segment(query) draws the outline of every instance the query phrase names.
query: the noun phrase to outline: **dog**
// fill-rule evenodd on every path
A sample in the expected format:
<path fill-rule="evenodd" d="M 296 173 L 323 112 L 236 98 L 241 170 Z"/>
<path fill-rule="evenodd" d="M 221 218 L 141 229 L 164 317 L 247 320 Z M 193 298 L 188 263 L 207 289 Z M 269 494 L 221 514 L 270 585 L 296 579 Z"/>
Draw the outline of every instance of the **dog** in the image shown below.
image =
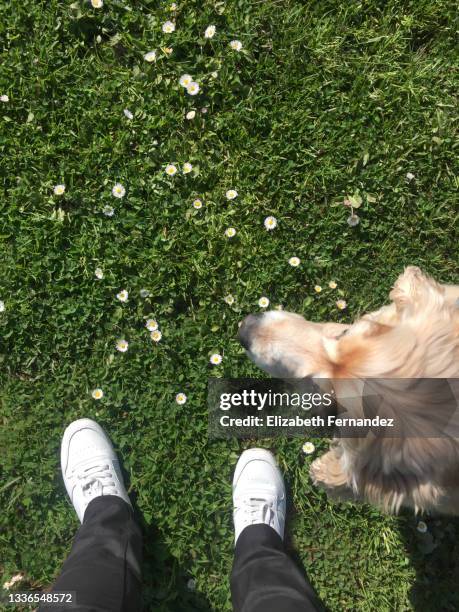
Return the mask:
<path fill-rule="evenodd" d="M 459 340 L 459 286 L 440 284 L 416 267 L 410 266 L 399 276 L 389 295 L 391 303 L 359 319 L 351 325 L 309 322 L 298 314 L 282 311 L 271 311 L 246 317 L 240 326 L 238 336 L 250 359 L 271 376 L 284 379 L 311 377 L 316 380 L 328 379 L 333 386 L 338 401 L 349 394 L 349 388 L 365 380 L 389 381 L 381 394 L 387 397 L 394 379 L 418 379 L 432 382 L 434 387 L 422 384 L 410 395 L 411 399 L 389 402 L 381 410 L 391 410 L 406 423 L 428 422 L 432 435 L 414 435 L 379 436 L 371 432 L 362 437 L 339 436 L 333 440 L 329 451 L 311 464 L 310 473 L 314 484 L 324 488 L 330 497 L 340 500 L 366 501 L 389 513 L 397 513 L 403 507 L 412 508 L 415 513 L 430 512 L 459 515 L 459 428 L 453 426 L 449 435 L 442 431 L 446 422 L 458 420 Z M 434 380 L 453 382 L 453 403 L 443 400 L 446 395 L 451 399 L 450 383 L 437 387 Z M 350 409 L 350 415 L 363 417 L 362 401 Z"/>

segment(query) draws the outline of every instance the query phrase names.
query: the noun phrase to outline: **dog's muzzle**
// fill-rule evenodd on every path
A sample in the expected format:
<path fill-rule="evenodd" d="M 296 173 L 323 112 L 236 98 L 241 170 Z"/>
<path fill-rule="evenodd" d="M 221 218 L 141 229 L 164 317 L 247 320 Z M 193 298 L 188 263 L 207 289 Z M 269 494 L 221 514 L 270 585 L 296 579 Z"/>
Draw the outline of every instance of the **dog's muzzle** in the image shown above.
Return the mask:
<path fill-rule="evenodd" d="M 258 326 L 263 315 L 263 313 L 253 315 L 248 315 L 242 322 L 239 328 L 238 335 L 238 339 L 241 344 L 246 350 L 250 350 L 253 334 L 255 330 Z"/>

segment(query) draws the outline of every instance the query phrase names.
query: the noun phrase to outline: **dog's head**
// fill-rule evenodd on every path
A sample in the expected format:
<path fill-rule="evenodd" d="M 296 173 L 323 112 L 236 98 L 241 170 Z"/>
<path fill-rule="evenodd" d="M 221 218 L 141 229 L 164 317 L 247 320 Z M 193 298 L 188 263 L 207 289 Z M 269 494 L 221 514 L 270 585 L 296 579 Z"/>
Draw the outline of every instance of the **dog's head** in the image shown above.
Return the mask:
<path fill-rule="evenodd" d="M 454 287 L 447 290 L 415 267 L 410 267 L 398 278 L 390 295 L 392 303 L 350 325 L 314 323 L 306 320 L 300 315 L 283 311 L 271 311 L 246 317 L 239 328 L 239 338 L 249 357 L 261 368 L 274 377 L 287 378 L 299 378 L 310 376 L 325 378 L 452 376 L 459 376 L 459 316 Z"/>

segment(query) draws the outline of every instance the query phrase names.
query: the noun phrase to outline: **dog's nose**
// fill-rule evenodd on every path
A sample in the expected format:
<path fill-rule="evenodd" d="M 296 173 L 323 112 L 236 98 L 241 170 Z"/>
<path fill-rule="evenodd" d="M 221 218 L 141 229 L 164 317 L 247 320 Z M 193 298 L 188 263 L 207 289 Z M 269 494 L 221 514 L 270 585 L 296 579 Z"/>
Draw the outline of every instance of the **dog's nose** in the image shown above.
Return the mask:
<path fill-rule="evenodd" d="M 242 322 L 239 328 L 238 334 L 238 338 L 241 344 L 245 349 L 250 350 L 251 341 L 253 332 L 258 325 L 263 314 L 263 313 L 253 315 L 248 315 Z"/>

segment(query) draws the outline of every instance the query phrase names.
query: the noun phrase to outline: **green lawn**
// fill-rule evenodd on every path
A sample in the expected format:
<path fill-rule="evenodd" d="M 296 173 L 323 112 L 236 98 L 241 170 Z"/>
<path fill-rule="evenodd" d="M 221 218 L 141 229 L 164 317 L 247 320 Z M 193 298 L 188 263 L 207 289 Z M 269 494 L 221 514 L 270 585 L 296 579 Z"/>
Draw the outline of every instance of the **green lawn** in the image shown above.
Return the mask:
<path fill-rule="evenodd" d="M 457 107 L 458 67 L 456 3 L 445 0 L 378 1 L 184 0 L 172 12 L 168 1 L 106 0 L 103 8 L 93 9 L 90 2 L 1 0 L 0 5 L 0 80 L 1 110 L 0 297 L 6 307 L 0 314 L 0 582 L 24 571 L 22 589 L 50 585 L 67 554 L 78 522 L 63 488 L 59 465 L 60 439 L 65 426 L 78 417 L 94 417 L 109 432 L 121 456 L 145 531 L 145 609 L 155 611 L 230 610 L 228 578 L 232 561 L 231 474 L 244 442 L 208 441 L 206 387 L 208 376 L 260 376 L 236 341 L 237 324 L 246 313 L 258 311 L 260 296 L 314 320 L 350 320 L 382 305 L 395 278 L 407 263 L 418 265 L 443 281 L 457 281 Z M 262 441 L 275 451 L 291 492 L 290 543 L 328 608 L 333 611 L 458 610 L 459 522 L 427 517 L 428 535 L 418 533 L 414 516 L 386 517 L 368 506 L 333 505 L 309 482 L 308 465 L 329 443 L 318 440 L 314 456 L 301 455 L 302 439 Z M 348 226 L 349 209 L 342 202 L 350 197 L 360 204 L 358 226 Z M 200 93 L 191 96 L 178 81 L 188 73 L 200 84 Z M 157 344 L 151 340 L 144 321 L 155 317 L 163 336 Z M 276 216 L 278 227 L 268 233 L 263 222 L 268 215 Z M 121 200 L 110 193 L 118 181 L 127 191 Z M 208 359 L 215 351 L 224 356 L 220 366 L 211 366 Z M 163 34 L 161 25 L 173 18 L 176 32 Z M 114 349 L 120 337 L 130 342 L 125 354 Z M 206 40 L 202 34 L 210 23 L 216 26 L 216 36 Z M 174 399 L 179 391 L 186 393 L 188 402 L 179 406 Z M 124 288 L 130 297 L 124 304 L 115 297 Z M 94 401 L 91 391 L 101 387 L 105 397 Z M 156 49 L 156 62 L 147 62 L 143 55 Z M 180 170 L 170 178 L 165 172 L 168 163 Z M 240 52 L 229 47 L 232 39 L 243 43 Z M 302 261 L 296 269 L 287 262 L 294 255 Z M 52 189 L 65 183 L 65 193 L 58 197 Z M 224 194 L 237 189 L 238 197 L 230 202 Z M 236 227 L 236 237 L 225 237 L 227 227 Z M 200 211 L 192 208 L 195 197 L 204 202 Z M 181 171 L 185 161 L 194 166 L 188 175 Z M 346 310 L 336 308 L 337 299 L 347 300 Z M 230 307 L 223 299 L 230 293 L 236 300 Z M 114 207 L 113 217 L 103 213 L 106 206 Z"/>

